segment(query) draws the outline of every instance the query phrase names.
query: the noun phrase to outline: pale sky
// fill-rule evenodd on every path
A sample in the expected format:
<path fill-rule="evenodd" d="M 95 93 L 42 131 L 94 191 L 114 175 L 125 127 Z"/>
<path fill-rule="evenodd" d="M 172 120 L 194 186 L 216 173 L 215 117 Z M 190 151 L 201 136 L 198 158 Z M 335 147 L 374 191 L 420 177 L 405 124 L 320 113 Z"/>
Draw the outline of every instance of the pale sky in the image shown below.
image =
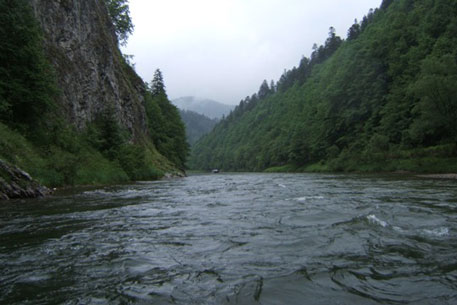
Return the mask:
<path fill-rule="evenodd" d="M 182 0 L 129 0 L 130 10 L 135 30 L 123 52 L 134 56 L 133 61 L 136 65 L 136 71 L 146 81 L 151 81 L 155 69 L 160 68 L 163 74 L 168 96 L 172 99 L 184 96 L 194 96 L 211 99 L 228 104 L 238 104 L 240 100 L 257 92 L 264 79 L 277 81 L 285 69 L 290 69 L 297 65 L 303 55 L 309 57 L 314 43 L 323 44 L 328 35 L 329 26 L 335 27 L 337 35 L 345 39 L 347 31 L 356 18 L 360 21 L 370 8 L 378 8 L 382 0 Z"/>

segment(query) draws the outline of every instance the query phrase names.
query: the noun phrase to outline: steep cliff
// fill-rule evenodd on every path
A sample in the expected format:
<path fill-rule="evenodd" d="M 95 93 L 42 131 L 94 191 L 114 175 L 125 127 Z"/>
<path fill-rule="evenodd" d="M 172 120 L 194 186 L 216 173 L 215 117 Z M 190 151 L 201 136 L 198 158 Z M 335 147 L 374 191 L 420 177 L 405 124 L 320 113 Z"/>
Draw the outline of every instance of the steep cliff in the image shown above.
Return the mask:
<path fill-rule="evenodd" d="M 103 0 L 14 0 L 0 0 L 0 92 L 0 159 L 13 168 L 29 173 L 39 182 L 50 187 L 80 184 L 108 184 L 139 180 L 152 180 L 168 175 L 182 175 L 188 148 L 185 139 L 185 131 L 177 110 L 169 101 L 165 91 L 156 95 L 125 61 L 120 51 L 113 20 Z M 11 182 L 10 170 L 0 171 L 0 187 L 6 192 L 21 193 Z M 23 195 L 31 194 L 25 181 L 26 191 Z"/>
<path fill-rule="evenodd" d="M 118 42 L 104 1 L 96 0 L 61 0 L 57 1 L 39 0 L 30 0 L 37 18 L 44 32 L 46 52 L 56 71 L 58 84 L 61 91 L 59 99 L 62 114 L 66 120 L 81 130 L 99 114 L 109 109 L 115 114 L 122 126 L 126 127 L 134 137 L 146 133 L 147 127 L 144 105 L 144 85 L 142 80 L 124 61 L 118 47 Z"/>

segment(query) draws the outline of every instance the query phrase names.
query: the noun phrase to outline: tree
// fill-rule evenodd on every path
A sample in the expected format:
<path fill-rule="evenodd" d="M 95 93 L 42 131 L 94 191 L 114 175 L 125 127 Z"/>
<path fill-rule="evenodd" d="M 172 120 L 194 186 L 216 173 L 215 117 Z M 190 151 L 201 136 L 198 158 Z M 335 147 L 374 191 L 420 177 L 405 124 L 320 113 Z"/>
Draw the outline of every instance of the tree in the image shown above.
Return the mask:
<path fill-rule="evenodd" d="M 44 54 L 43 39 L 42 33 L 27 0 L 18 0 L 12 1 L 0 0 L 0 38 L 1 42 L 0 47 L 0 120 L 6 124 L 22 131 L 36 133 L 41 131 L 41 125 L 46 125 L 46 116 L 55 106 L 55 99 L 57 91 L 54 73 Z"/>
<path fill-rule="evenodd" d="M 336 31 L 334 27 L 330 27 L 329 30 L 329 35 L 325 43 L 326 58 L 333 54 L 340 46 L 342 42 L 341 38 L 340 37 L 336 35 Z"/>
<path fill-rule="evenodd" d="M 264 98 L 270 94 L 270 89 L 268 84 L 266 80 L 264 80 L 261 85 L 259 90 L 258 95 L 259 99 L 263 99 Z"/>
<path fill-rule="evenodd" d="M 178 110 L 168 99 L 162 74 L 159 68 L 154 72 L 154 76 L 150 86 L 146 86 L 147 90 L 145 98 L 145 105 L 150 133 L 151 138 L 158 151 L 164 156 L 175 164 L 179 168 L 184 169 L 189 149 L 189 146 L 186 139 L 185 127 L 182 121 Z"/>
<path fill-rule="evenodd" d="M 354 24 L 350 27 L 348 31 L 347 38 L 348 40 L 352 40 L 356 39 L 359 35 L 361 31 L 361 27 L 356 18 L 354 21 Z"/>
<path fill-rule="evenodd" d="M 416 111 L 420 112 L 420 116 L 413 126 L 413 133 L 418 134 L 424 138 L 425 144 L 435 144 L 441 140 L 449 138 L 457 142 L 457 102 L 456 98 L 457 94 L 457 89 L 455 85 L 457 82 L 457 63 L 453 54 L 447 54 L 440 57 L 434 56 L 430 56 L 425 59 L 422 64 L 422 70 L 417 82 L 410 87 L 421 101 L 416 107 Z"/>
<path fill-rule="evenodd" d="M 383 0 L 381 5 L 380 8 L 382 9 L 386 9 L 392 4 L 394 0 Z"/>
<path fill-rule="evenodd" d="M 121 45 L 126 45 L 127 41 L 129 35 L 133 33 L 134 27 L 130 14 L 128 3 L 128 0 L 105 0 L 105 3 L 108 9 L 109 14 L 113 23 L 117 37 Z"/>
<path fill-rule="evenodd" d="M 162 73 L 160 70 L 161 69 L 157 69 L 154 74 L 153 79 L 151 82 L 151 89 L 150 87 L 151 92 L 154 96 L 159 95 L 166 95 L 165 86 Z"/>
<path fill-rule="evenodd" d="M 121 146 L 126 143 L 126 135 L 120 124 L 116 118 L 115 110 L 112 106 L 108 106 L 103 112 L 99 114 L 93 122 L 89 125 L 87 130 L 89 142 L 92 146 L 104 154 L 108 158 L 112 160 L 118 156 L 118 152 Z"/>
<path fill-rule="evenodd" d="M 271 93 L 275 93 L 276 92 L 276 88 L 275 81 L 273 80 L 271 80 L 270 85 L 270 89 Z"/>

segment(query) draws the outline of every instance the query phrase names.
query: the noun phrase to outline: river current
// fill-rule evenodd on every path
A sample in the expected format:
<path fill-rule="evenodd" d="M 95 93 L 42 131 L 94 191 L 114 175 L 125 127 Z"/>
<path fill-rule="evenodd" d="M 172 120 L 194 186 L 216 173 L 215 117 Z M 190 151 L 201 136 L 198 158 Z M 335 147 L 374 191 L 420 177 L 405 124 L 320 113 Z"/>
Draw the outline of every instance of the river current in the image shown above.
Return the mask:
<path fill-rule="evenodd" d="M 457 304 L 457 181 L 398 176 L 305 174 L 213 174 L 191 176 L 184 178 L 95 189 L 63 194 L 40 200 L 2 202 L 0 206 L 0 304 L 326 304 Z"/>

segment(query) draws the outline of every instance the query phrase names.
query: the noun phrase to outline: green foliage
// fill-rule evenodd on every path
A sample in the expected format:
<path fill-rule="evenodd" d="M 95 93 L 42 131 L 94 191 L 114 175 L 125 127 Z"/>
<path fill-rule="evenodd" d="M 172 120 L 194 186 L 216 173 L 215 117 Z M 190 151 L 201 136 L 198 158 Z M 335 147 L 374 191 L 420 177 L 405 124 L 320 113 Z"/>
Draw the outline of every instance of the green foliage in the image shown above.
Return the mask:
<path fill-rule="evenodd" d="M 421 72 L 417 80 L 410 86 L 419 101 L 414 111 L 418 114 L 419 119 L 415 121 L 411 127 L 412 138 L 415 142 L 427 144 L 438 144 L 441 139 L 446 138 L 453 139 L 457 142 L 457 73 L 457 69 L 456 56 L 448 54 L 439 57 L 432 55 L 427 57 L 422 63 L 422 67 Z"/>
<path fill-rule="evenodd" d="M 18 132 L 14 131 L 4 124 L 0 123 L 0 159 L 4 160 L 12 164 L 14 164 L 22 168 L 30 168 L 34 165 L 40 166 L 44 163 L 44 159 L 40 155 L 34 146 Z"/>
<path fill-rule="evenodd" d="M 446 169 L 438 159 L 450 161 L 457 156 L 457 131 L 455 123 L 457 119 L 457 18 L 457 2 L 445 0 L 393 1 L 385 0 L 381 9 L 371 10 L 361 23 L 355 23 L 349 32 L 348 40 L 343 42 L 331 28 L 324 46 L 315 46 L 311 59 L 303 58 L 298 67 L 285 72 L 272 93 L 266 95 L 266 81 L 262 85 L 262 92 L 242 101 L 231 114 L 217 125 L 211 133 L 199 140 L 193 148 L 189 164 L 192 169 L 220 168 L 224 170 L 281 170 L 384 171 L 401 169 L 423 171 Z M 435 156 L 434 148 L 451 147 L 446 155 Z"/>
<path fill-rule="evenodd" d="M 123 169 L 117 161 L 111 161 L 103 157 L 98 151 L 91 149 L 81 151 L 79 162 L 73 181 L 73 185 L 93 185 L 110 184 L 126 182 L 131 180 L 127 173 Z"/>
<path fill-rule="evenodd" d="M 154 74 L 153 79 L 151 82 L 150 93 L 154 96 L 164 95 L 166 98 L 166 91 L 163 76 L 161 71 L 159 70 L 161 69 L 157 69 Z"/>
<path fill-rule="evenodd" d="M 102 156 L 110 161 L 124 173 L 128 179 L 133 181 L 137 180 L 158 179 L 162 174 L 146 159 L 147 149 L 146 145 L 140 145 L 129 143 L 129 135 L 128 131 L 123 129 L 116 119 L 116 116 L 112 108 L 108 108 L 104 113 L 100 115 L 88 126 L 84 137 L 92 149 L 96 149 Z M 122 181 L 123 174 L 116 174 Z"/>
<path fill-rule="evenodd" d="M 125 144 L 120 147 L 118 154 L 118 159 L 120 164 L 122 168 L 127 174 L 130 180 L 144 180 L 157 179 L 161 177 L 162 175 L 157 169 L 153 167 L 151 163 L 146 161 L 146 154 L 147 152 L 145 147 L 138 145 Z"/>
<path fill-rule="evenodd" d="M 116 34 L 121 45 L 125 45 L 127 42 L 128 36 L 133 33 L 134 27 L 130 14 L 128 3 L 128 0 L 105 0 L 105 3 L 108 9 L 108 11 L 115 29 Z"/>
<path fill-rule="evenodd" d="M 127 141 L 128 136 L 128 132 L 122 129 L 119 123 L 116 119 L 116 116 L 112 108 L 108 108 L 104 113 L 99 114 L 96 118 L 87 128 L 87 139 L 91 145 L 91 146 L 95 148 L 108 158 L 112 160 L 116 158 L 121 146 Z"/>
<path fill-rule="evenodd" d="M 53 72 L 44 55 L 42 34 L 34 17 L 31 8 L 26 0 L 9 1 L 5 0 L 0 0 L 0 45 L 0 121 L 29 135 L 35 136 L 47 128 L 46 123 L 50 116 L 51 111 L 55 108 L 55 99 L 57 91 Z"/>
<path fill-rule="evenodd" d="M 150 150 L 147 144 L 140 145 L 130 144 L 125 140 L 115 144 L 116 148 L 100 145 L 100 143 L 106 144 L 114 139 L 120 139 L 119 135 L 112 136 L 112 133 L 99 129 L 108 124 L 99 121 L 89 126 L 84 134 L 78 133 L 71 128 L 62 128 L 53 135 L 60 140 L 48 145 L 37 146 L 33 144 L 18 133 L 10 129 L 5 125 L 0 123 L 0 158 L 18 166 L 28 172 L 39 181 L 48 186 L 110 184 L 138 180 L 146 180 L 157 179 L 163 176 L 163 171 L 159 169 L 167 160 L 157 159 L 157 153 Z M 172 165 L 163 170 L 172 170 Z M 112 138 L 103 138 L 102 134 Z M 118 126 L 116 130 L 123 130 Z M 97 139 L 93 138 L 95 134 Z"/>
<path fill-rule="evenodd" d="M 153 80 L 145 95 L 145 106 L 148 122 L 150 136 L 156 148 L 159 152 L 173 163 L 180 169 L 184 170 L 189 150 L 189 146 L 186 139 L 185 127 L 182 121 L 178 110 L 168 99 L 166 93 L 162 75 L 160 70 L 156 70 Z"/>

